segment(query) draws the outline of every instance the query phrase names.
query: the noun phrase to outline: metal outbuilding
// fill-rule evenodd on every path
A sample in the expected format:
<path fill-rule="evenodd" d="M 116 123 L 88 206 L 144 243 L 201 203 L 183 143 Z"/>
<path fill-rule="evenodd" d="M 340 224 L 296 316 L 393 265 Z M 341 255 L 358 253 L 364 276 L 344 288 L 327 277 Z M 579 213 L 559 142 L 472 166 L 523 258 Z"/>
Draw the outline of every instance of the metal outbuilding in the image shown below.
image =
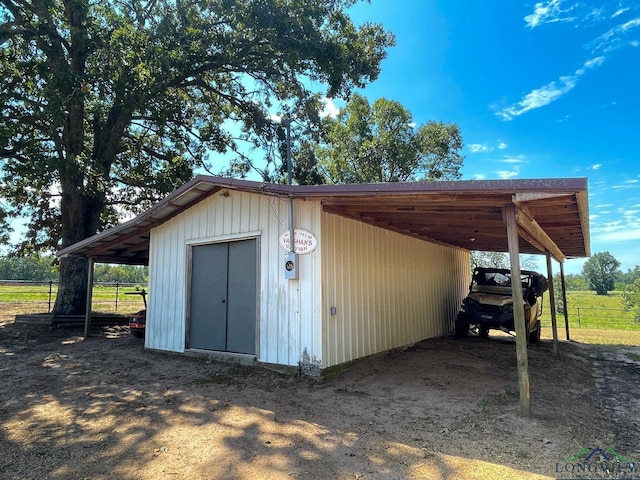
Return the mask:
<path fill-rule="evenodd" d="M 431 337 L 449 333 L 469 283 L 469 250 L 510 252 L 519 272 L 518 253 L 545 254 L 561 263 L 570 258 L 590 256 L 587 183 L 585 178 L 429 182 L 306 186 L 284 185 L 199 175 L 147 211 L 122 224 L 59 251 L 60 256 L 84 256 L 95 262 L 149 265 L 149 298 L 145 348 L 177 352 L 200 351 L 251 358 L 260 362 L 299 367 L 312 375 L 343 363 Z M 296 253 L 289 241 L 293 234 Z"/>

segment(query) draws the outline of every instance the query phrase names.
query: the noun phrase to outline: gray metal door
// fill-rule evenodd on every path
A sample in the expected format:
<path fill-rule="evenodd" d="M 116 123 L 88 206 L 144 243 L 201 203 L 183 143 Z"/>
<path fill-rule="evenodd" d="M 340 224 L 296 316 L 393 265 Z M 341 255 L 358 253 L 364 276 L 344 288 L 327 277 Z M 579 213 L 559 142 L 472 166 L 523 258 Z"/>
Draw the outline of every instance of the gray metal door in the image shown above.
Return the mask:
<path fill-rule="evenodd" d="M 233 242 L 196 246 L 192 248 L 191 303 L 188 347 L 193 348 L 251 354 L 255 354 L 256 304 L 257 278 L 257 260 L 256 239 Z"/>

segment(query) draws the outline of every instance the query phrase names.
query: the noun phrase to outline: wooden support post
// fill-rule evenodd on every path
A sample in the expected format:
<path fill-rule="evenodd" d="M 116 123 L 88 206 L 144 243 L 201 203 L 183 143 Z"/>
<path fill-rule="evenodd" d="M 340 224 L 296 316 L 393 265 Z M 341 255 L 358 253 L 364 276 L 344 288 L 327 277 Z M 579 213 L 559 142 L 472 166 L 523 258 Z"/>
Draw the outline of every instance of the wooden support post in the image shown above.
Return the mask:
<path fill-rule="evenodd" d="M 555 302 L 555 297 L 553 277 L 551 258 L 550 252 L 546 252 L 547 273 L 547 277 L 549 280 L 549 298 L 550 312 L 552 324 L 553 340 L 553 352 L 555 356 L 559 355 L 558 343 L 557 320 Z"/>
<path fill-rule="evenodd" d="M 566 338 L 567 341 L 570 340 L 569 324 L 568 313 L 568 309 L 566 293 L 566 287 L 565 280 L 563 263 L 561 261 L 560 266 L 561 284 L 563 299 L 564 311 Z"/>
<path fill-rule="evenodd" d="M 93 283 L 94 273 L 94 263 L 93 258 L 89 257 L 88 260 L 87 288 L 87 294 L 85 314 L 84 339 L 86 339 L 89 337 L 91 328 L 91 322 L 92 300 Z"/>
<path fill-rule="evenodd" d="M 515 205 L 508 205 L 503 208 L 503 218 L 506 223 L 511 270 L 511 281 L 514 319 L 516 334 L 516 348 L 519 388 L 519 409 L 521 415 L 529 416 L 531 414 L 529 376 L 528 371 L 527 334 L 525 323 L 523 294 L 521 280 L 521 273 L 519 255 L 519 242 L 517 230 L 516 215 L 516 209 Z"/>

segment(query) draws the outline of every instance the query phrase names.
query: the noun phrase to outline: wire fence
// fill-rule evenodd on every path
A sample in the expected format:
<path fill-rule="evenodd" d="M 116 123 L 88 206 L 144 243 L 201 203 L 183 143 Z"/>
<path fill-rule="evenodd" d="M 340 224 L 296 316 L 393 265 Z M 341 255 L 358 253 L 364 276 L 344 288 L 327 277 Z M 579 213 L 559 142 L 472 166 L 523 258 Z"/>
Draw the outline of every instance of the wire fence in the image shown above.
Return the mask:
<path fill-rule="evenodd" d="M 52 313 L 58 291 L 58 282 L 53 280 L 45 281 L 0 280 L 0 309 L 4 315 L 36 313 Z M 146 308 L 143 296 L 139 294 L 147 291 L 147 285 L 138 283 L 104 282 L 96 282 L 93 287 L 92 296 L 92 310 L 105 313 L 119 313 L 126 314 Z"/>
<path fill-rule="evenodd" d="M 3 316 L 36 313 L 51 313 L 53 308 L 58 290 L 58 281 L 40 281 L 0 280 L 0 311 Z M 92 310 L 96 312 L 126 314 L 138 311 L 146 307 L 141 291 L 147 292 L 147 284 L 119 282 L 98 282 L 94 284 L 92 295 Z M 636 311 L 619 308 L 608 308 L 572 305 L 568 307 L 569 328 L 574 329 L 602 329 L 636 331 L 640 332 L 640 323 L 636 319 Z M 541 318 L 542 327 L 551 327 L 551 319 L 549 305 L 545 304 Z M 556 313 L 558 328 L 564 328 L 565 322 L 564 313 Z"/>
<path fill-rule="evenodd" d="M 640 331 L 640 323 L 636 318 L 636 311 L 622 308 L 609 308 L 577 306 L 572 306 L 567 309 L 568 324 L 571 328 L 586 329 L 605 329 L 628 330 L 636 330 Z M 551 317 L 548 308 L 543 311 L 541 319 L 543 326 L 551 326 Z M 559 325 L 565 325 L 565 317 L 564 312 L 557 312 L 556 317 Z"/>

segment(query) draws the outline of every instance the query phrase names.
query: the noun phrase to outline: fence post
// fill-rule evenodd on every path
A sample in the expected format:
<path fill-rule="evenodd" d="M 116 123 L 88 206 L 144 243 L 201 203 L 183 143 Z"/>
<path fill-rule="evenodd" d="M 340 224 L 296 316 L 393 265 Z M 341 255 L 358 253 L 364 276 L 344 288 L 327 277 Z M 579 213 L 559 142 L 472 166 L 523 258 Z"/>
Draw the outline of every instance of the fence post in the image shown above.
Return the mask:
<path fill-rule="evenodd" d="M 116 281 L 116 291 L 115 308 L 115 312 L 119 311 L 118 310 L 118 299 L 119 283 L 120 282 Z"/>
<path fill-rule="evenodd" d="M 49 286 L 48 303 L 48 312 L 46 313 L 51 313 L 51 309 L 52 291 L 52 286 L 53 282 L 50 278 L 49 282 Z"/>
<path fill-rule="evenodd" d="M 578 306 L 577 310 L 578 322 L 579 328 L 581 328 L 581 320 L 580 313 L 580 309 Z"/>

